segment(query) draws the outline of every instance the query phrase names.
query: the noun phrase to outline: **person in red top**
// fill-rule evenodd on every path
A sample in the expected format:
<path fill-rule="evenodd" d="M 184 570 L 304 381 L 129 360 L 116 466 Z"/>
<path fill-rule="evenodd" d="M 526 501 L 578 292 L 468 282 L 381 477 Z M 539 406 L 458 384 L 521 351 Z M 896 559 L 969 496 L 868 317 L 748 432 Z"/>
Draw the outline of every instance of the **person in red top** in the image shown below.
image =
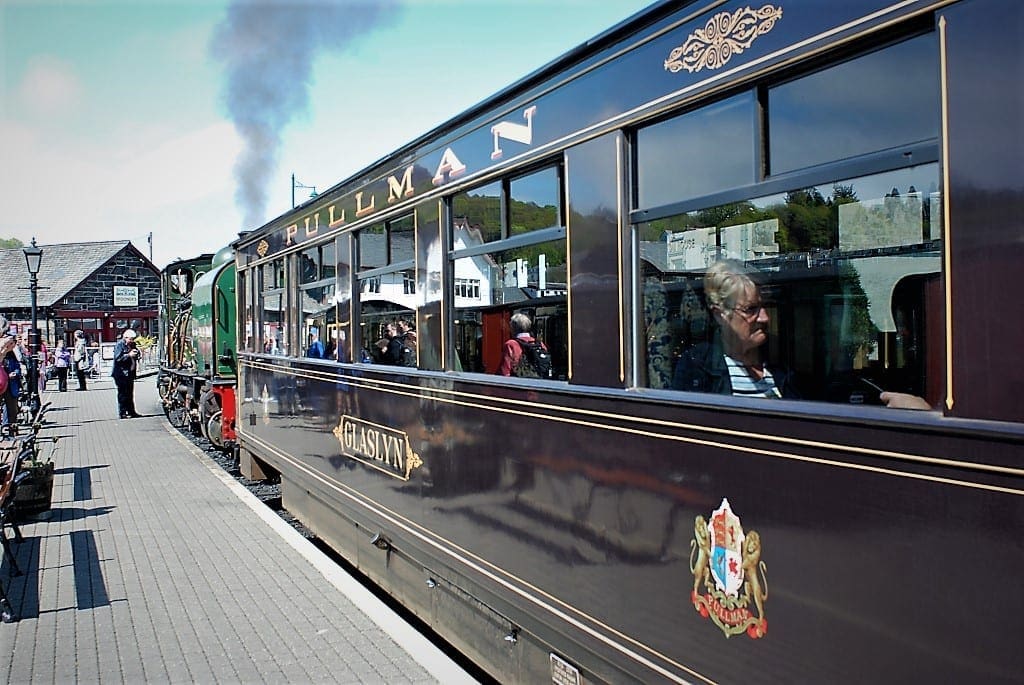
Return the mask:
<path fill-rule="evenodd" d="M 510 319 L 512 338 L 506 341 L 503 346 L 502 360 L 497 373 L 504 376 L 511 376 L 518 365 L 523 354 L 523 349 L 517 340 L 521 340 L 525 343 L 533 343 L 535 339 L 532 334 L 532 322 L 529 316 L 524 313 L 515 313 Z"/>

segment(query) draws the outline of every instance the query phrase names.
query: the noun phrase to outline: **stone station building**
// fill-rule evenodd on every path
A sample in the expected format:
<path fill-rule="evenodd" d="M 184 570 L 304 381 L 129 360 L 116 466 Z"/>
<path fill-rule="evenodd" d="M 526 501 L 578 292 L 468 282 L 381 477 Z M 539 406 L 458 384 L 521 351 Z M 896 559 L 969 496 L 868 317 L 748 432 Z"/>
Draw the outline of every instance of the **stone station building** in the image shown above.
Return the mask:
<path fill-rule="evenodd" d="M 160 272 L 129 240 L 42 245 L 42 258 L 38 276 L 36 320 L 43 340 L 51 347 L 61 338 L 70 343 L 73 330 L 82 329 L 91 344 L 116 341 L 125 328 L 131 327 L 141 335 L 157 335 L 160 288 Z M 0 312 L 12 323 L 12 332 L 28 331 L 31 321 L 30 278 L 22 248 L 0 250 L 0 269 L 7 277 L 8 288 L 0 293 Z"/>

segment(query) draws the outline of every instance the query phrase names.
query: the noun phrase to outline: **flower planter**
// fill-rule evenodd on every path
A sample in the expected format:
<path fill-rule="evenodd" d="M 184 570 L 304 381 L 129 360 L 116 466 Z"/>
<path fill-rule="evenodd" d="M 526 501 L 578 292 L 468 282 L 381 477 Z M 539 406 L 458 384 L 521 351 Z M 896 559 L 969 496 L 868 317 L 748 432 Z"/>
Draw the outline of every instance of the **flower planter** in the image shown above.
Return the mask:
<path fill-rule="evenodd" d="M 52 501 L 54 466 L 52 462 L 23 465 L 16 478 L 17 482 L 17 488 L 14 498 L 14 515 L 17 520 L 37 515 L 50 510 Z"/>

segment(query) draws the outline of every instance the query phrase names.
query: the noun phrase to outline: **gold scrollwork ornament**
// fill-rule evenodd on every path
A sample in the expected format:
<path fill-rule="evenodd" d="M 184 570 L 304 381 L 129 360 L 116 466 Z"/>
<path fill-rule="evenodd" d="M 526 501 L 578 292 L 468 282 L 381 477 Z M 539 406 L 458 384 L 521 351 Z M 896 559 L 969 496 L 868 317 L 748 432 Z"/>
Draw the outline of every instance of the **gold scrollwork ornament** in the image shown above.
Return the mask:
<path fill-rule="evenodd" d="M 666 70 L 676 73 L 684 69 L 691 73 L 707 68 L 712 70 L 721 68 L 735 55 L 743 53 L 760 36 L 767 34 L 782 17 L 782 8 L 771 5 L 765 5 L 753 11 L 749 6 L 730 12 L 722 12 L 713 16 L 704 27 L 693 32 L 682 45 L 673 49 L 664 64 Z"/>

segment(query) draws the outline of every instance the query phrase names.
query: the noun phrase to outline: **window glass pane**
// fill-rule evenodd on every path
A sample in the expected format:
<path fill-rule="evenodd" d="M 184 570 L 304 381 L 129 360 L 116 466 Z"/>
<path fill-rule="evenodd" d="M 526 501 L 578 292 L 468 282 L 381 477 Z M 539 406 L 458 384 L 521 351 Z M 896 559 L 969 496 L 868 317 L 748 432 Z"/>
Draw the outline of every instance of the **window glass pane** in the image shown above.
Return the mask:
<path fill-rule="evenodd" d="M 321 257 L 320 261 L 321 265 L 321 278 L 325 279 L 334 278 L 337 272 L 336 245 L 334 240 L 319 247 Z"/>
<path fill-rule="evenodd" d="M 724 101 L 639 130 L 636 140 L 638 207 L 645 208 L 665 205 L 735 187 L 752 184 L 755 180 L 755 101 L 752 93 L 745 93 Z"/>
<path fill-rule="evenodd" d="M 250 269 L 242 272 L 241 289 L 239 300 L 242 304 L 242 321 L 243 329 L 240 336 L 242 340 L 242 350 L 252 352 L 256 352 L 256 328 L 254 318 L 254 306 L 257 284 L 255 282 L 256 270 Z"/>
<path fill-rule="evenodd" d="M 501 183 L 494 183 L 454 196 L 452 203 L 452 211 L 456 225 L 461 225 L 469 229 L 473 236 L 473 245 L 500 240 L 502 235 Z"/>
<path fill-rule="evenodd" d="M 337 308 L 335 304 L 335 284 L 332 282 L 327 284 L 303 289 L 300 296 L 303 309 L 301 336 L 302 355 L 307 357 L 332 359 L 336 358 L 334 346 L 336 343 L 329 334 L 337 326 Z"/>
<path fill-rule="evenodd" d="M 414 215 L 409 215 L 400 219 L 389 222 L 389 228 L 390 264 L 406 261 L 415 260 L 415 238 L 414 234 L 415 224 Z"/>
<path fill-rule="evenodd" d="M 880 404 L 878 388 L 919 396 L 936 406 L 942 395 L 942 340 L 935 334 L 943 309 L 940 274 L 942 244 L 938 166 L 929 164 L 688 213 L 641 225 L 641 281 L 646 386 L 723 394 L 755 393 L 834 402 Z M 767 383 L 761 376 L 766 368 L 771 378 Z M 727 262 L 729 270 L 713 275 Z"/>
<path fill-rule="evenodd" d="M 352 307 L 352 290 L 351 245 L 350 236 L 344 234 L 336 241 L 338 267 L 336 299 L 337 304 L 338 322 L 333 338 L 338 360 L 345 362 L 353 362 L 353 333 L 351 329 Z"/>
<path fill-rule="evenodd" d="M 359 362 L 408 367 L 417 367 L 416 350 L 415 311 L 402 304 L 384 299 L 363 299 L 360 304 L 360 337 L 362 344 Z"/>
<path fill-rule="evenodd" d="M 387 238 L 384 223 L 379 223 L 363 229 L 359 234 L 359 253 L 360 269 L 378 268 L 387 264 Z"/>
<path fill-rule="evenodd" d="M 263 305 L 264 307 L 263 328 L 264 352 L 271 354 L 289 355 L 288 347 L 287 314 L 287 299 L 283 293 L 279 292 L 264 293 Z"/>
<path fill-rule="evenodd" d="M 304 284 L 314 282 L 320 279 L 320 249 L 317 247 L 312 247 L 299 254 L 298 261 L 298 276 L 300 284 Z"/>
<path fill-rule="evenodd" d="M 453 298 L 455 317 L 456 370 L 495 374 L 503 371 L 504 345 L 512 337 L 511 316 L 517 312 L 526 314 L 532 323 L 532 334 L 546 345 L 550 352 L 554 379 L 567 379 L 568 361 L 565 254 L 564 239 L 521 248 L 456 259 L 454 263 Z"/>
<path fill-rule="evenodd" d="M 930 33 L 773 88 L 769 92 L 770 173 L 776 174 L 938 137 L 939 94 L 936 38 Z"/>
<path fill-rule="evenodd" d="M 561 225 L 560 217 L 559 182 L 557 169 L 553 167 L 530 175 L 512 180 L 510 186 L 510 235 Z"/>

